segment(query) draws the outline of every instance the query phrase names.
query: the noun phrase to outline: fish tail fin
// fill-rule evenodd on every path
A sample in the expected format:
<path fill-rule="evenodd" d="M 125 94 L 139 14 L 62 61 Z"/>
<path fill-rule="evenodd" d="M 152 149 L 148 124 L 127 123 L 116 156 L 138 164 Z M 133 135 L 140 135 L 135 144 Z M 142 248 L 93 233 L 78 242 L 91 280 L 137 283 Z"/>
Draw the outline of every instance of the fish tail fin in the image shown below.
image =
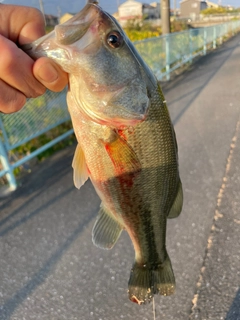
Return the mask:
<path fill-rule="evenodd" d="M 154 294 L 158 294 L 166 296 L 174 293 L 175 289 L 175 279 L 170 260 L 168 255 L 163 263 L 153 267 L 146 265 L 143 266 L 136 263 L 135 262 L 132 268 L 128 285 L 129 291 L 128 289 L 129 299 L 133 302 L 140 304 L 145 304 L 151 302 Z"/>
<path fill-rule="evenodd" d="M 134 263 L 133 267 L 132 267 L 129 281 L 128 286 L 128 292 L 129 298 L 131 301 L 140 305 L 141 304 L 149 303 L 152 299 L 153 294 L 151 284 L 152 286 L 152 271 L 146 266 L 147 267 L 138 265 L 140 264 Z"/>
<path fill-rule="evenodd" d="M 164 262 L 160 265 L 153 272 L 154 277 L 153 282 L 154 293 L 166 296 L 171 295 L 175 292 L 175 279 L 170 259 L 168 255 L 167 256 Z"/>

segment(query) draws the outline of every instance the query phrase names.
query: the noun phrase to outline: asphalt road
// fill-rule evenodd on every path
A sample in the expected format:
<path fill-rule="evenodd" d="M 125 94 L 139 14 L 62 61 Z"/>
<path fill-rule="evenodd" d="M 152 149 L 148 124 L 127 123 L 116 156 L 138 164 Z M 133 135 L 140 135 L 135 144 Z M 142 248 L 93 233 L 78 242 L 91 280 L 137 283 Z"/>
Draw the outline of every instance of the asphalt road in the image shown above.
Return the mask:
<path fill-rule="evenodd" d="M 189 70 L 172 81 L 163 85 L 164 90 L 176 132 L 179 148 L 180 170 L 184 192 L 184 207 L 181 216 L 168 222 L 167 239 L 167 248 L 172 261 L 177 283 L 177 291 L 173 297 L 155 297 L 156 320 L 215 319 L 240 320 L 240 143 L 240 34 L 214 52 L 202 58 Z M 22 186 L 10 196 L 0 200 L 0 320 L 25 320 L 35 319 L 44 320 L 101 320 L 135 319 L 146 320 L 153 320 L 152 305 L 138 306 L 127 300 L 127 284 L 133 259 L 133 249 L 127 234 L 123 233 L 119 241 L 111 251 L 104 251 L 93 246 L 91 239 L 91 232 L 100 202 L 89 181 L 79 192 L 73 185 L 71 164 L 74 147 L 62 151 L 34 168 L 21 182 Z"/>

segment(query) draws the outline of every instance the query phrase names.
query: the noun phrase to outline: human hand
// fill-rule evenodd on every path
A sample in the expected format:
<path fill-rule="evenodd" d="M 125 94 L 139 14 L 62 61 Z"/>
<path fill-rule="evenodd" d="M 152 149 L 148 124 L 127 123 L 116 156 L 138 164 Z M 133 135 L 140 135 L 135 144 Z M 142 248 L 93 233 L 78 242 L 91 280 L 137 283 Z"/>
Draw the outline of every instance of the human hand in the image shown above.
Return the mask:
<path fill-rule="evenodd" d="M 45 26 L 43 17 L 40 11 L 34 8 L 4 4 L 0 6 L 0 48 L 1 52 L 0 57 L 0 111 L 4 113 L 11 113 L 20 110 L 24 105 L 27 98 L 34 98 L 44 93 L 47 88 L 53 91 L 61 91 L 66 85 L 68 81 L 67 75 L 58 65 L 48 58 L 44 57 L 34 62 L 31 58 L 18 47 L 19 46 L 33 41 L 45 34 Z"/>

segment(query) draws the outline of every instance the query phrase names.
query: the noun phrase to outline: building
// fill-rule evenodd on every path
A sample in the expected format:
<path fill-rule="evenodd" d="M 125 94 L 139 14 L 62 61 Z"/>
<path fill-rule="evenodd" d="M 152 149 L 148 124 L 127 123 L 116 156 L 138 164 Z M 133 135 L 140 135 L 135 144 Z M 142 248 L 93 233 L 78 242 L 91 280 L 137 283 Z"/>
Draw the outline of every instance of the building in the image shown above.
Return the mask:
<path fill-rule="evenodd" d="M 61 24 L 67 21 L 75 15 L 72 13 L 66 13 L 62 16 L 61 16 L 60 20 L 60 24 Z"/>
<path fill-rule="evenodd" d="M 134 19 L 144 19 L 142 18 L 149 19 L 158 19 L 160 16 L 160 7 L 157 5 L 152 5 L 144 3 L 139 2 L 134 0 L 128 0 L 122 4 L 118 7 L 118 19 L 121 25 L 125 24 L 128 21 Z"/>
<path fill-rule="evenodd" d="M 190 17 L 194 19 L 195 17 L 200 15 L 200 12 L 208 7 L 207 2 L 204 0 L 184 0 L 180 2 L 180 5 L 181 17 Z"/>
<path fill-rule="evenodd" d="M 125 2 L 118 7 L 119 21 L 128 20 L 130 20 L 136 18 L 141 18 L 142 16 L 142 3 L 133 0 L 129 0 Z"/>
<path fill-rule="evenodd" d="M 142 14 L 144 18 L 149 19 L 159 19 L 160 17 L 160 8 L 159 6 L 159 10 L 157 10 L 157 6 L 155 7 L 150 4 L 151 5 L 147 4 L 142 4 Z"/>
<path fill-rule="evenodd" d="M 47 26 L 52 27 L 56 26 L 59 22 L 58 17 L 52 15 L 46 14 L 45 13 L 45 18 L 46 24 Z"/>
<path fill-rule="evenodd" d="M 221 7 L 217 4 L 207 0 L 206 1 L 208 8 L 218 8 Z"/>
<path fill-rule="evenodd" d="M 160 14 L 161 10 L 160 6 L 160 2 L 158 1 L 159 2 L 154 2 L 150 3 L 151 6 L 155 8 L 155 13 L 156 19 L 160 19 Z"/>

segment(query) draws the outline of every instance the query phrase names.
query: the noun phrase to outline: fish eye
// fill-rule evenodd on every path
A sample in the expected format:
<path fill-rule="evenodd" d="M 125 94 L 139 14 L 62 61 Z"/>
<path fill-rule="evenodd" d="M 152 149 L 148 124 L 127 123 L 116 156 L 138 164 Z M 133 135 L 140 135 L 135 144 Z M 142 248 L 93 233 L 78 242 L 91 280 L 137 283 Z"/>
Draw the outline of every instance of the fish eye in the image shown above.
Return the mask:
<path fill-rule="evenodd" d="M 108 34 L 106 40 L 107 38 L 107 44 L 112 48 L 119 48 L 123 42 L 123 38 L 121 34 L 117 31 L 113 31 Z"/>

